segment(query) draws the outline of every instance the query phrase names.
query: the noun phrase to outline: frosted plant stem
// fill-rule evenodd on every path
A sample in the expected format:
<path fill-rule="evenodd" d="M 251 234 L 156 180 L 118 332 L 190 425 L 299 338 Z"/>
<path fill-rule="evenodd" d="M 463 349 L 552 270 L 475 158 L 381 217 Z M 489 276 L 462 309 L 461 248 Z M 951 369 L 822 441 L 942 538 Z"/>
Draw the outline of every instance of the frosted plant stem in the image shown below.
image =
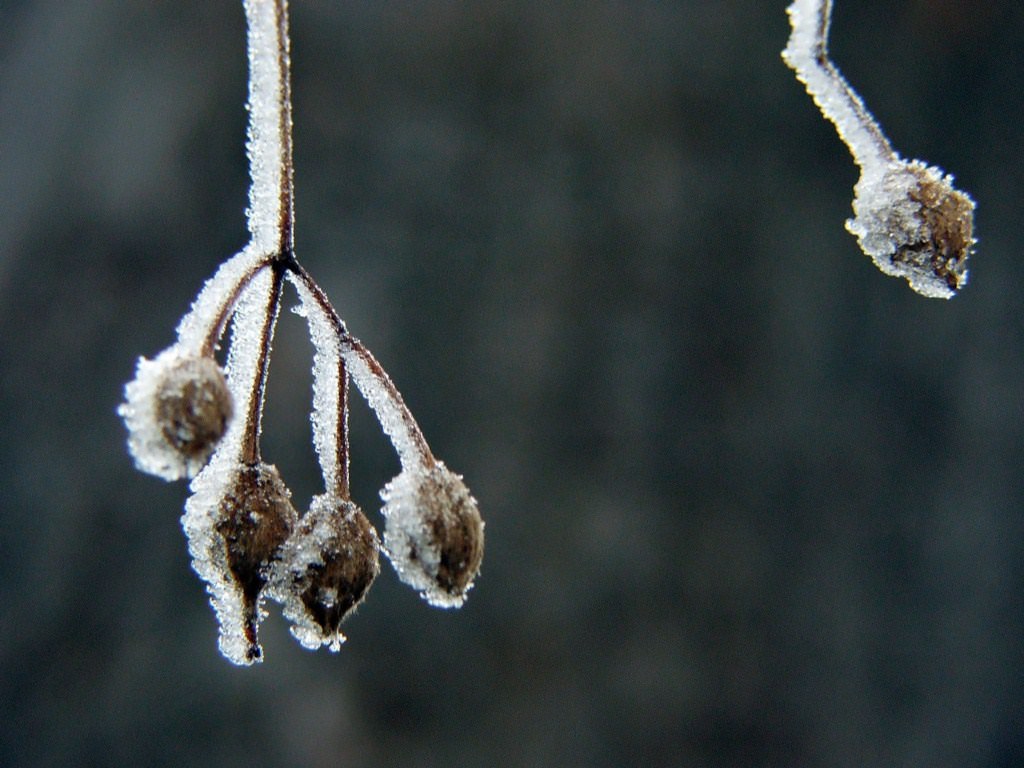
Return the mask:
<path fill-rule="evenodd" d="M 254 465 L 261 461 L 259 442 L 264 398 L 269 369 L 270 353 L 281 300 L 281 292 L 284 273 L 278 263 L 273 266 L 273 278 L 267 300 L 257 359 L 257 372 L 248 404 L 248 411 L 243 439 L 241 459 L 245 464 Z"/>
<path fill-rule="evenodd" d="M 796 0 L 787 8 L 792 26 L 792 33 L 783 54 L 784 61 L 791 67 L 825 117 L 832 122 L 857 163 L 866 172 L 882 172 L 897 156 L 889 141 L 859 96 L 841 74 L 828 55 L 828 37 L 831 20 L 832 0 Z"/>
<path fill-rule="evenodd" d="M 337 420 L 335 442 L 334 441 L 336 470 L 335 491 L 340 500 L 350 500 L 349 453 L 348 420 L 348 373 L 344 358 L 339 355 L 337 361 L 337 372 L 338 390 L 336 416 Z"/>
<path fill-rule="evenodd" d="M 207 281 L 194 301 L 190 310 L 180 321 L 177 329 L 178 343 L 182 349 L 192 353 L 211 356 L 242 293 L 253 279 L 271 260 L 266 254 L 259 252 L 250 244 L 240 252 L 223 263 L 211 279 Z"/>
<path fill-rule="evenodd" d="M 212 356 L 216 347 L 224 332 L 227 323 L 243 290 L 260 271 L 268 266 L 269 260 L 265 259 L 248 269 L 224 295 L 206 330 L 206 335 L 202 343 L 200 353 L 206 356 Z"/>
<path fill-rule="evenodd" d="M 381 542 L 374 528 L 349 496 L 348 384 L 350 375 L 396 449 L 403 469 L 383 490 L 387 551 L 403 580 L 417 588 L 432 605 L 460 606 L 478 571 L 483 549 L 483 525 L 477 506 L 461 478 L 435 459 L 403 398 L 372 354 L 348 330 L 322 290 L 296 259 L 294 243 L 294 178 L 287 0 L 244 0 L 248 37 L 249 80 L 247 149 L 251 180 L 247 216 L 251 242 L 224 263 L 205 284 L 177 328 L 178 340 L 151 361 L 140 357 L 135 378 L 125 386 L 125 401 L 118 409 L 129 430 L 129 449 L 139 468 L 168 480 L 192 477 L 191 491 L 182 520 L 195 572 L 205 581 L 218 621 L 220 651 L 233 663 L 246 666 L 263 659 L 257 636 L 266 598 L 282 602 L 294 634 L 305 647 L 338 646 L 345 640 L 337 625 L 359 604 L 378 573 Z M 272 345 L 286 277 L 296 286 L 314 347 L 311 432 L 326 487 L 301 518 L 290 500 L 291 494 L 276 468 L 261 459 L 260 436 Z M 232 328 L 223 369 L 214 355 L 229 323 Z"/>
<path fill-rule="evenodd" d="M 317 312 L 336 337 L 340 355 L 355 383 L 377 417 L 382 429 L 389 436 L 404 469 L 432 468 L 436 461 L 416 421 L 393 382 L 369 350 L 357 339 L 351 335 L 324 292 L 303 267 L 296 262 L 292 261 L 286 264 L 307 313 Z"/>
<path fill-rule="evenodd" d="M 260 461 L 259 438 L 270 351 L 281 299 L 281 291 L 284 272 L 279 265 L 294 257 L 294 177 L 292 153 L 292 129 L 288 17 L 287 0 L 246 0 L 248 56 L 250 70 L 248 111 L 250 116 L 247 147 L 251 179 L 248 220 L 251 237 L 250 248 L 270 254 L 266 260 L 273 263 L 274 275 L 269 294 L 258 356 L 259 367 L 254 390 L 250 398 L 242 452 L 242 460 L 252 465 Z"/>
<path fill-rule="evenodd" d="M 290 67 L 287 0 L 244 0 L 248 28 L 249 96 L 247 108 L 250 116 L 247 145 L 251 178 L 248 222 L 253 244 L 261 252 L 278 254 L 280 259 L 293 252 L 293 218 L 294 198 L 292 152 L 292 124 L 290 90 Z"/>
<path fill-rule="evenodd" d="M 294 183 L 292 106 L 291 91 L 290 60 L 287 0 L 276 0 L 275 5 L 278 27 L 277 42 L 279 67 L 280 97 L 279 131 L 280 135 L 282 164 L 280 188 L 280 212 L 278 224 L 279 243 L 281 255 L 290 255 L 294 253 Z"/>

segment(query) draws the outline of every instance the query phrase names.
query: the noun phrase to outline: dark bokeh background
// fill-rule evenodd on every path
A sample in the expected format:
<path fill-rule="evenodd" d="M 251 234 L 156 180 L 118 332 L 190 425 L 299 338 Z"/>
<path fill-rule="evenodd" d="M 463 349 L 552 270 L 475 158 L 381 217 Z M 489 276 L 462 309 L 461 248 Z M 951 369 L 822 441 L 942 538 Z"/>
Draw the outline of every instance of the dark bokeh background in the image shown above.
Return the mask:
<path fill-rule="evenodd" d="M 276 614 L 264 624 L 265 665 L 235 669 L 216 653 L 214 616 L 190 567 L 178 520 L 187 491 L 133 471 L 115 409 L 136 357 L 163 349 L 201 282 L 246 240 L 245 70 L 242 4 L 228 0 L 4 0 L 0 12 L 0 504 L 0 764 L 7 766 L 986 766 L 1024 766 L 1024 488 L 1020 457 L 1024 432 L 1024 263 L 1021 259 L 1024 7 L 1014 0 L 839 0 L 832 51 L 903 152 L 947 167 L 977 199 L 979 245 L 965 293 L 950 302 L 927 300 L 877 271 L 843 229 L 857 171 L 779 57 L 788 33 L 783 0 L 296 1 L 292 12 L 299 256 L 400 386 L 438 455 L 466 476 L 488 520 L 484 573 L 462 612 L 432 610 L 384 570 L 337 655 L 301 650 Z M 307 421 L 310 350 L 299 319 L 284 315 L 272 366 L 264 454 L 281 467 L 301 507 L 319 488 Z M 398 463 L 361 403 L 352 417 L 355 496 L 370 511 Z"/>

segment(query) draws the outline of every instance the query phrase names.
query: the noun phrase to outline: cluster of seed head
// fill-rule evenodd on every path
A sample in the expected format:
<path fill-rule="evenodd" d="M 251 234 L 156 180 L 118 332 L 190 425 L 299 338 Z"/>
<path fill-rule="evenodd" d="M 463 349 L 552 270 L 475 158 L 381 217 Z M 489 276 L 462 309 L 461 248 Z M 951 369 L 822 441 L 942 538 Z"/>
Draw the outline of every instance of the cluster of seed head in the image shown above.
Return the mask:
<path fill-rule="evenodd" d="M 182 520 L 194 568 L 206 584 L 220 626 L 219 649 L 234 664 L 251 664 L 263 658 L 257 636 L 266 598 L 280 603 L 293 634 L 304 647 L 338 649 L 345 639 L 339 625 L 361 602 L 380 571 L 379 554 L 383 549 L 402 578 L 434 605 L 460 606 L 479 571 L 483 548 L 483 525 L 475 502 L 460 478 L 435 459 L 397 389 L 374 357 L 347 329 L 321 288 L 296 260 L 294 250 L 290 77 L 287 0 L 243 0 L 248 30 L 249 75 L 250 243 L 222 264 L 178 325 L 178 342 L 151 360 L 140 359 L 119 411 L 128 429 L 128 447 L 139 469 L 168 480 L 191 478 L 191 491 Z M 272 340 L 286 277 L 297 290 L 314 347 L 312 429 L 325 488 L 300 515 L 277 468 L 263 461 L 258 441 Z M 348 379 L 364 396 L 398 453 L 402 472 L 386 489 L 384 546 L 370 521 L 350 498 L 348 476 Z M 232 330 L 224 370 L 214 354 L 229 324 Z"/>
<path fill-rule="evenodd" d="M 250 664 L 263 658 L 257 635 L 266 598 L 280 603 L 293 635 L 304 647 L 338 649 L 345 639 L 339 626 L 360 604 L 379 573 L 379 552 L 386 552 L 401 578 L 435 606 L 461 606 L 478 572 L 483 552 L 483 524 L 475 501 L 459 477 L 434 458 L 386 374 L 327 306 L 317 307 L 319 327 L 334 327 L 337 337 L 328 345 L 314 333 L 319 354 L 313 375 L 321 390 L 333 386 L 337 411 L 329 419 L 318 413 L 321 432 L 316 442 L 327 487 L 302 515 L 294 508 L 290 492 L 277 469 L 258 457 L 258 426 L 251 415 L 261 411 L 270 337 L 249 330 L 250 338 L 259 338 L 258 354 L 229 353 L 227 375 L 213 355 L 181 341 L 151 360 L 139 359 L 136 378 L 125 386 L 126 399 L 119 409 L 129 431 L 128 446 L 139 469 L 166 479 L 192 478 L 192 491 L 183 520 L 195 569 L 205 581 L 220 623 L 220 649 L 233 663 Z M 370 520 L 348 496 L 346 354 L 362 366 L 361 388 L 378 414 L 393 414 L 409 432 L 392 436 L 404 464 L 401 472 L 384 490 L 384 547 Z M 233 345 L 245 346 L 246 326 L 261 326 L 254 317 L 226 305 L 203 332 L 215 335 L 234 312 Z M 319 289 L 296 263 L 294 272 L 321 297 Z M 268 303 L 264 310 L 272 328 L 277 309 Z M 248 286 L 240 285 L 225 293 L 232 298 L 243 294 Z M 259 270 L 244 272 L 242 282 L 250 281 Z"/>

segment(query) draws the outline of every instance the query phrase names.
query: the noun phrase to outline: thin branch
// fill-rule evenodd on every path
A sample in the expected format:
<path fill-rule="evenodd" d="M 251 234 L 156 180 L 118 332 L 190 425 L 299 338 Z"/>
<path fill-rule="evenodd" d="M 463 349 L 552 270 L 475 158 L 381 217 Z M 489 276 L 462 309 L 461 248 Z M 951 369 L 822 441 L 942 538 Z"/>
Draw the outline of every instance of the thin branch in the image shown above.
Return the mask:
<path fill-rule="evenodd" d="M 310 309 L 320 312 L 336 335 L 340 353 L 356 385 L 377 417 L 382 429 L 389 436 L 404 467 L 434 467 L 436 461 L 416 421 L 393 382 L 369 350 L 357 339 L 350 334 L 325 293 L 304 268 L 294 260 L 283 265 L 294 277 L 294 282 L 304 302 L 313 303 Z"/>
<path fill-rule="evenodd" d="M 787 9 L 793 30 L 782 56 L 785 62 L 793 69 L 824 116 L 834 124 L 841 138 L 848 147 L 858 165 L 866 171 L 883 170 L 887 164 L 898 158 L 880 126 L 865 106 L 862 99 L 843 77 L 828 55 L 828 37 L 831 20 L 832 0 L 796 0 Z"/>
<path fill-rule="evenodd" d="M 266 307 L 263 327 L 261 332 L 257 362 L 257 373 L 249 400 L 249 408 L 243 440 L 241 459 L 244 463 L 251 465 L 261 461 L 259 441 L 265 392 L 269 369 L 270 354 L 274 332 L 281 302 L 281 293 L 284 271 L 276 263 L 273 268 L 274 272 Z"/>

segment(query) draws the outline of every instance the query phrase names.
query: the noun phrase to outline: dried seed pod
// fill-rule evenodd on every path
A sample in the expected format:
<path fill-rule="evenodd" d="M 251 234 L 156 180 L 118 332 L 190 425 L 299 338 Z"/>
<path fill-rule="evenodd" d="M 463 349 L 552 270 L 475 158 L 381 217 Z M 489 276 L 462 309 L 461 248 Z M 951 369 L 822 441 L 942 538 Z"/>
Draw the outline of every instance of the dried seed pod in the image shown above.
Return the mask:
<path fill-rule="evenodd" d="M 166 441 L 190 460 L 204 463 L 224 434 L 233 411 L 232 400 L 223 371 L 213 358 L 200 356 L 185 358 L 170 370 L 158 387 L 156 404 L 157 420 Z"/>
<path fill-rule="evenodd" d="M 263 654 L 257 640 L 260 600 L 269 578 L 270 571 L 282 546 L 295 527 L 297 514 L 290 500 L 290 494 L 275 466 L 266 464 L 244 466 L 237 474 L 233 485 L 220 502 L 214 527 L 223 542 L 227 568 L 241 595 L 242 629 L 246 644 L 245 661 L 249 663 L 260 659 Z"/>
<path fill-rule="evenodd" d="M 366 517 L 354 503 L 328 495 L 315 497 L 312 505 L 282 549 L 273 577 L 272 596 L 282 603 L 285 617 L 292 622 L 291 633 L 305 648 L 316 649 L 323 644 L 336 652 L 345 639 L 339 628 L 341 623 L 362 601 L 379 572 L 379 542 L 376 532 Z"/>
<path fill-rule="evenodd" d="M 403 471 L 382 490 L 386 523 L 384 538 L 385 550 L 402 580 L 420 592 L 422 597 L 430 604 L 441 607 L 460 607 L 480 568 L 484 545 L 484 526 L 475 501 L 459 476 L 438 461 L 433 467 Z"/>
<path fill-rule="evenodd" d="M 909 162 L 900 160 L 892 162 L 882 177 L 863 174 L 857 186 L 853 205 L 856 217 L 847 222 L 847 229 L 857 237 L 862 248 L 884 273 L 907 279 L 913 289 L 926 296 L 947 298 L 955 294 L 967 281 L 967 262 L 975 242 L 973 235 L 973 213 L 975 205 L 969 196 L 952 186 L 952 178 L 938 169 L 916 161 Z"/>
<path fill-rule="evenodd" d="M 223 371 L 213 358 L 182 352 L 178 347 L 171 347 L 152 361 L 141 358 L 138 364 L 136 378 L 125 387 L 126 401 L 118 409 L 129 430 L 129 448 L 139 469 L 170 480 L 193 476 L 205 465 L 226 431 L 233 413 L 233 401 Z"/>

